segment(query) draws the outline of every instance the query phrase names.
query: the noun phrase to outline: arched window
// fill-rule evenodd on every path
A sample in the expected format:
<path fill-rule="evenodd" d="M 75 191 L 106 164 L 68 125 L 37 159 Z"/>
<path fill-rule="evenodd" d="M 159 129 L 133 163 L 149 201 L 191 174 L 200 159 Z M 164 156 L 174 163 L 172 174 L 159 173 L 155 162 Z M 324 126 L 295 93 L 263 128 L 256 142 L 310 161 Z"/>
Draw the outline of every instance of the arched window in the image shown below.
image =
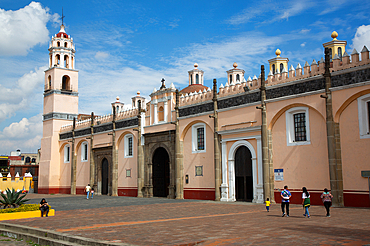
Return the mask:
<path fill-rule="evenodd" d="M 275 68 L 275 64 L 272 65 L 272 71 L 274 75 L 276 72 Z"/>
<path fill-rule="evenodd" d="M 67 42 L 65 42 L 64 45 L 64 47 L 67 47 Z"/>
<path fill-rule="evenodd" d="M 116 106 L 116 113 L 119 113 L 120 112 L 119 107 L 120 106 Z"/>
<path fill-rule="evenodd" d="M 240 81 L 240 75 L 238 73 L 236 76 L 236 81 Z"/>
<path fill-rule="evenodd" d="M 31 163 L 36 163 L 36 158 L 32 158 Z"/>
<path fill-rule="evenodd" d="M 27 163 L 31 163 L 31 158 L 27 156 L 25 160 L 26 165 Z"/>
<path fill-rule="evenodd" d="M 230 79 L 229 83 L 231 84 L 233 80 L 232 79 L 232 75 L 230 75 Z"/>
<path fill-rule="evenodd" d="M 284 67 L 283 63 L 280 63 L 280 73 L 282 73 L 282 72 L 284 68 Z"/>
<path fill-rule="evenodd" d="M 49 75 L 48 78 L 48 89 L 51 89 L 51 75 Z"/>
<path fill-rule="evenodd" d="M 159 122 L 164 121 L 164 109 L 161 105 L 161 107 L 159 107 L 158 114 L 158 118 Z"/>
<path fill-rule="evenodd" d="M 55 58 L 55 62 L 57 62 L 54 64 L 59 65 L 60 65 L 60 56 L 58 53 Z"/>
<path fill-rule="evenodd" d="M 196 84 L 199 84 L 199 74 L 196 74 Z"/>
<path fill-rule="evenodd" d="M 62 90 L 70 90 L 70 78 L 68 76 L 64 75 L 62 79 Z"/>
<path fill-rule="evenodd" d="M 58 40 L 57 45 L 57 47 L 60 47 L 60 42 Z"/>
<path fill-rule="evenodd" d="M 342 59 L 342 51 L 341 47 L 338 47 L 338 55 L 340 59 L 341 61 Z"/>
<path fill-rule="evenodd" d="M 191 74 L 190 79 L 190 83 L 192 86 L 193 82 L 193 76 Z"/>
<path fill-rule="evenodd" d="M 64 56 L 64 66 L 65 68 L 69 68 L 69 56 L 65 55 L 67 56 Z"/>
<path fill-rule="evenodd" d="M 332 60 L 332 50 L 333 49 L 329 48 L 329 58 L 331 62 Z"/>
<path fill-rule="evenodd" d="M 81 146 L 81 161 L 87 161 L 88 159 L 88 144 L 87 142 L 83 142 Z"/>

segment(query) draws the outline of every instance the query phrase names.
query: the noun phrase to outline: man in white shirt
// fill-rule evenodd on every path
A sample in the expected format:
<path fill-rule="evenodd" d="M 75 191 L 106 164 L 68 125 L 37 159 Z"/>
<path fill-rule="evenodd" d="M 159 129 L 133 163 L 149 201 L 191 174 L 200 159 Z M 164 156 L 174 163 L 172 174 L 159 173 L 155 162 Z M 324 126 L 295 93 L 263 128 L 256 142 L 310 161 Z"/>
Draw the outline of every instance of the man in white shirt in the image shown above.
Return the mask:
<path fill-rule="evenodd" d="M 91 190 L 90 184 L 88 184 L 85 188 L 84 190 L 87 194 L 87 199 L 89 199 L 90 190 Z"/>

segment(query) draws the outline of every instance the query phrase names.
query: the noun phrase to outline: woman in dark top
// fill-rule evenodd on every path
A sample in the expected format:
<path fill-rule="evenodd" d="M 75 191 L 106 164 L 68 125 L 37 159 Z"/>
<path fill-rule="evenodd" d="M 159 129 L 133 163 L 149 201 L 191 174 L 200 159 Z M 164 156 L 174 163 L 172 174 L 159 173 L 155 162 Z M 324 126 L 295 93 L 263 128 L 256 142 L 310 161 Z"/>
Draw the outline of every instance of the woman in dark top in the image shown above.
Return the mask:
<path fill-rule="evenodd" d="M 40 206 L 41 213 L 41 217 L 43 217 L 44 212 L 46 212 L 46 217 L 48 217 L 49 207 L 48 203 L 46 202 L 45 198 L 42 198 L 42 199 L 39 206 Z"/>

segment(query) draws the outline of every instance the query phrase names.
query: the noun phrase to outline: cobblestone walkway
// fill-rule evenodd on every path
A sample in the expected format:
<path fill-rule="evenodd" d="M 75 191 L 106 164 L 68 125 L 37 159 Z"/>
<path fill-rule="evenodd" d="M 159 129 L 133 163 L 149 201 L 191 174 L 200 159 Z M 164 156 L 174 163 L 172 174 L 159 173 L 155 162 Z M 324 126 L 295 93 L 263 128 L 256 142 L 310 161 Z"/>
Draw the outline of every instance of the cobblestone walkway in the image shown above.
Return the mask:
<path fill-rule="evenodd" d="M 14 220 L 5 222 L 53 230 L 68 234 L 103 240 L 141 245 L 268 245 L 281 244 L 302 245 L 370 245 L 370 209 L 340 208 L 332 208 L 332 214 L 330 218 L 326 217 L 324 207 L 314 206 L 310 208 L 311 218 L 304 218 L 302 206 L 291 205 L 290 217 L 281 217 L 280 204 L 272 205 L 269 214 L 263 204 L 207 202 L 186 200 L 180 201 L 156 198 L 151 199 L 139 198 L 106 197 L 106 204 L 102 207 L 94 208 L 101 200 L 87 199 L 80 196 L 70 196 L 65 198 L 72 207 L 87 203 L 93 208 L 56 211 L 55 217 Z M 108 207 L 111 199 L 116 201 L 115 205 L 122 204 L 122 206 Z M 53 198 L 47 198 L 49 203 L 53 206 Z"/>

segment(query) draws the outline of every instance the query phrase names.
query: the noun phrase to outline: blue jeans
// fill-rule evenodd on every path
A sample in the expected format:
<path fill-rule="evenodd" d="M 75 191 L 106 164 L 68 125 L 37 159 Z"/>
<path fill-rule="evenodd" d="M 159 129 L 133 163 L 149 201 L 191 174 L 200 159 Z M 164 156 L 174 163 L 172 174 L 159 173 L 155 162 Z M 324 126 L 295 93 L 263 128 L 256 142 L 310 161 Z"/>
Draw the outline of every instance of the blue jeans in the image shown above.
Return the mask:
<path fill-rule="evenodd" d="M 308 206 L 306 206 L 305 209 L 305 216 L 306 214 L 309 218 L 310 214 L 309 216 Z"/>
<path fill-rule="evenodd" d="M 87 198 L 88 200 L 89 196 L 90 191 L 87 191 Z"/>

